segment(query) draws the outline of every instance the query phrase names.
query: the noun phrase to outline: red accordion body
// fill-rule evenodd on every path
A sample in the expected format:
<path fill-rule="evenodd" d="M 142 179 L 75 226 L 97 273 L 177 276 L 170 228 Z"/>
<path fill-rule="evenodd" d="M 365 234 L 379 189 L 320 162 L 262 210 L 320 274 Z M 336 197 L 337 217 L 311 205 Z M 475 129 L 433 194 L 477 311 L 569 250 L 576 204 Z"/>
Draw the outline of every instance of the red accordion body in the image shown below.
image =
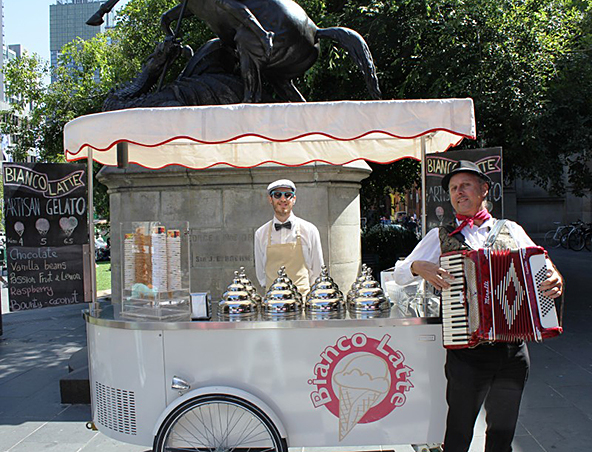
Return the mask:
<path fill-rule="evenodd" d="M 540 292 L 540 285 L 547 277 L 547 266 L 544 249 L 539 247 L 530 247 L 512 250 L 502 250 L 482 249 L 447 253 L 441 256 L 441 266 L 455 276 L 451 287 L 442 291 L 443 344 L 448 348 L 460 348 L 473 347 L 484 342 L 499 342 L 538 341 L 561 334 L 562 328 L 559 323 L 554 301 Z"/>

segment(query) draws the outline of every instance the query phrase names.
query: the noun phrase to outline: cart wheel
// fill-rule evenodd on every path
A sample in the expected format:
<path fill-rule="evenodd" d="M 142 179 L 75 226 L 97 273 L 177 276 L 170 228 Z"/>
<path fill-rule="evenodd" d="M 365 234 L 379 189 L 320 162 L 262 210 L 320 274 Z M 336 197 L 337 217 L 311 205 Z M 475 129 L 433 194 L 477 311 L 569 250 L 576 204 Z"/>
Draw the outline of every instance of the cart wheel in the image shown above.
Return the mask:
<path fill-rule="evenodd" d="M 153 452 L 186 452 L 191 451 L 240 452 L 254 451 L 261 452 L 288 452 L 286 440 L 281 438 L 277 429 L 267 415 L 256 406 L 245 400 L 234 396 L 222 394 L 211 394 L 192 399 L 177 407 L 163 422 L 154 441 Z"/>

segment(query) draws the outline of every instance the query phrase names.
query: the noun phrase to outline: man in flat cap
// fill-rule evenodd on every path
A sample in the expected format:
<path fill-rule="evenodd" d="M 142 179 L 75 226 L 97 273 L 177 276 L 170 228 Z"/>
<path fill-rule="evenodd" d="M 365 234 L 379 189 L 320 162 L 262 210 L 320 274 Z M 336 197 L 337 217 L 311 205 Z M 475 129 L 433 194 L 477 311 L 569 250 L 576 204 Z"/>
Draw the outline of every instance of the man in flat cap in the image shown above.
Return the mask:
<path fill-rule="evenodd" d="M 519 341 L 512 343 L 484 343 L 473 348 L 447 349 L 445 371 L 447 382 L 446 396 L 448 407 L 444 445 L 444 452 L 468 452 L 472 440 L 474 425 L 482 404 L 485 408 L 487 426 L 485 452 L 511 452 L 522 393 L 529 371 L 529 356 L 525 342 Z M 491 180 L 473 162 L 461 160 L 450 173 L 443 178 L 442 187 L 450 193 L 450 201 L 456 213 L 455 223 L 430 230 L 407 258 L 396 265 L 395 278 L 396 284 L 405 285 L 422 278 L 440 290 L 451 287 L 449 283 L 454 277 L 439 265 L 440 254 L 452 251 L 483 248 L 488 239 L 494 249 L 511 249 L 536 246 L 521 227 L 513 221 L 494 220 L 485 207 Z M 564 280 L 549 260 L 551 269 L 541 287 L 542 292 L 553 299 L 562 295 Z"/>
<path fill-rule="evenodd" d="M 292 212 L 296 199 L 296 185 L 289 179 L 280 179 L 268 185 L 267 190 L 268 200 L 274 211 L 274 218 L 262 226 L 255 232 L 254 247 L 256 274 L 258 280 L 262 287 L 268 288 L 276 278 L 278 270 L 284 265 L 287 274 L 297 287 L 300 293 L 304 295 L 309 291 L 311 285 L 320 274 L 323 263 L 323 258 L 319 231 L 315 225 L 298 217 Z"/>

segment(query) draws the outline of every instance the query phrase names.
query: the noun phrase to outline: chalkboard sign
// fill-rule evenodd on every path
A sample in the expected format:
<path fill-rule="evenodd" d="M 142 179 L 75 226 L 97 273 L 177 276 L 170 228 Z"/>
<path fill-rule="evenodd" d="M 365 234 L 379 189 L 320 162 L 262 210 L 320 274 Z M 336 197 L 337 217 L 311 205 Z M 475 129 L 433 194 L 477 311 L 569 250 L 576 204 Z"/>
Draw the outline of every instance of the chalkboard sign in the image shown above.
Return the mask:
<path fill-rule="evenodd" d="M 4 163 L 3 167 L 5 228 L 6 232 L 9 305 L 11 311 L 16 311 L 90 301 L 89 291 L 85 291 L 85 268 L 88 268 L 87 185 L 86 166 L 79 164 L 48 164 Z"/>
<path fill-rule="evenodd" d="M 426 158 L 425 172 L 426 178 L 426 232 L 436 227 L 450 223 L 454 218 L 454 213 L 448 192 L 441 187 L 443 177 L 453 169 L 459 160 L 467 160 L 476 163 L 482 171 L 490 177 L 493 183 L 489 190 L 487 198 L 487 208 L 494 218 L 503 218 L 502 147 L 491 148 L 454 151 L 449 151 L 444 153 L 428 154 Z"/>

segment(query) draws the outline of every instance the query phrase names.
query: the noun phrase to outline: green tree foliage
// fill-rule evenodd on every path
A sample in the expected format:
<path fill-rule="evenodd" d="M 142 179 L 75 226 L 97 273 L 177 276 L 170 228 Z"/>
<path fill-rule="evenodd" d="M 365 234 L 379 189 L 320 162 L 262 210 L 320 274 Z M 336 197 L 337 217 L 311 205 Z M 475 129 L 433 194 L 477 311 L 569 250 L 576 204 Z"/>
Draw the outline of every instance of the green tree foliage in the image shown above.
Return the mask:
<path fill-rule="evenodd" d="M 474 141 L 464 140 L 462 147 L 502 146 L 504 150 L 504 170 L 510 176 L 523 175 L 557 191 L 565 189 L 566 180 L 560 168 L 567 166 L 567 184 L 576 194 L 592 187 L 590 130 L 592 97 L 592 0 L 330 0 L 298 0 L 319 27 L 344 26 L 355 29 L 365 37 L 374 55 L 384 99 L 469 97 L 474 98 L 478 138 Z M 37 148 L 45 160 L 56 161 L 63 158 L 62 135 L 64 124 L 75 117 L 99 111 L 109 89 L 129 80 L 137 73 L 145 59 L 164 36 L 160 28 L 160 14 L 179 2 L 175 0 L 131 0 L 120 14 L 115 29 L 88 42 L 77 41 L 66 48 L 56 75 L 57 82 L 45 88 L 41 82 L 48 69 L 37 57 L 25 57 L 4 69 L 9 91 L 21 94 L 23 104 L 31 102 L 35 105 L 29 122 L 16 125 L 7 114 L 2 126 L 4 133 L 18 133 L 23 140 L 14 152 L 18 159 L 27 148 Z M 363 79 L 350 59 L 329 41 L 322 41 L 320 61 L 295 83 L 308 100 L 367 99 Z M 374 173 L 364 186 L 365 197 L 379 196 L 386 189 L 403 190 L 418 179 L 418 163 L 402 161 L 391 165 L 374 166 Z M 213 36 L 207 26 L 196 18 L 182 20 L 182 41 L 196 49 Z M 183 63 L 178 61 L 168 77 L 173 78 Z"/>
<path fill-rule="evenodd" d="M 414 248 L 418 242 L 417 237 L 413 231 L 401 225 L 387 225 L 377 224 L 370 228 L 362 231 L 362 253 L 367 256 L 372 255 L 376 256 L 376 260 L 373 264 L 373 270 L 380 271 L 394 266 L 400 256 L 407 256 Z"/>
<path fill-rule="evenodd" d="M 383 164 L 369 163 L 372 169 L 370 176 L 362 182 L 361 196 L 363 205 L 368 207 L 381 204 L 380 200 L 384 200 L 389 193 L 405 193 L 415 186 L 419 186 L 421 182 L 420 173 L 420 162 L 413 159 L 402 159 L 390 164 Z"/>
<path fill-rule="evenodd" d="M 62 50 L 59 66 L 54 69 L 55 82 L 48 86 L 43 85 L 43 78 L 49 75 L 50 70 L 47 64 L 42 62 L 37 55 L 24 55 L 19 59 L 11 61 L 4 69 L 8 96 L 19 99 L 12 106 L 12 110 L 4 113 L 0 127 L 3 133 L 9 133 L 17 136 L 16 146 L 11 150 L 15 161 L 24 161 L 29 150 L 36 149 L 42 162 L 64 162 L 63 129 L 66 123 L 82 115 L 99 112 L 106 94 L 113 85 L 117 76 L 117 67 L 111 64 L 109 38 L 105 35 L 100 35 L 90 41 L 76 40 L 66 45 Z M 105 187 L 96 182 L 95 199 L 96 212 L 100 216 L 108 216 L 108 200 Z M 32 106 L 29 117 L 23 116 L 27 105 Z M 17 117 L 22 118 L 18 124 L 13 119 Z M 95 174 L 100 167 L 95 164 Z"/>
<path fill-rule="evenodd" d="M 17 138 L 17 144 L 11 151 L 16 161 L 24 161 L 29 150 L 38 148 L 41 143 L 35 129 L 35 125 L 41 118 L 43 114 L 42 109 L 33 108 L 28 118 L 24 116 L 30 105 L 36 106 L 42 104 L 45 91 L 43 85 L 43 78 L 48 72 L 48 66 L 36 55 L 31 56 L 25 55 L 21 59 L 13 60 L 4 66 L 3 70 L 6 83 L 6 94 L 8 98 L 13 98 L 14 102 L 9 110 L 2 112 L 2 121 L 0 125 L 3 134 L 11 135 Z"/>
<path fill-rule="evenodd" d="M 165 36 L 160 26 L 160 18 L 164 12 L 180 3 L 176 0 L 131 0 L 119 14 L 115 29 L 110 32 L 114 48 L 113 60 L 119 68 L 120 81 L 127 81 L 132 79 L 138 72 L 147 56 L 154 51 L 156 43 L 163 41 Z M 187 18 L 182 21 L 179 37 L 183 43 L 189 45 L 196 50 L 208 40 L 215 37 L 205 24 L 195 18 Z M 174 78 L 179 72 L 184 61 L 180 58 L 169 72 L 169 80 Z M 174 31 L 177 25 L 175 21 L 172 25 Z"/>
<path fill-rule="evenodd" d="M 566 188 L 562 166 L 568 165 L 567 184 L 576 194 L 592 187 L 590 134 L 592 65 L 591 1 L 587 0 L 404 0 L 393 2 L 360 0 L 336 1 L 323 18 L 322 25 L 344 25 L 358 30 L 366 39 L 373 53 L 385 99 L 467 97 L 474 98 L 477 124 L 477 140 L 463 142 L 463 148 L 498 146 L 504 147 L 504 170 L 510 178 L 520 175 L 535 180 L 541 185 L 560 193 Z M 360 77 L 345 58 L 332 48 L 324 49 L 324 59 L 306 76 L 306 86 L 301 89 L 309 98 L 330 99 L 364 98 L 364 88 Z M 365 190 L 372 193 L 372 186 L 395 189 L 413 177 L 406 172 L 419 168 L 397 164 L 394 169 L 387 166 L 376 167 L 372 176 L 365 184 Z"/>

